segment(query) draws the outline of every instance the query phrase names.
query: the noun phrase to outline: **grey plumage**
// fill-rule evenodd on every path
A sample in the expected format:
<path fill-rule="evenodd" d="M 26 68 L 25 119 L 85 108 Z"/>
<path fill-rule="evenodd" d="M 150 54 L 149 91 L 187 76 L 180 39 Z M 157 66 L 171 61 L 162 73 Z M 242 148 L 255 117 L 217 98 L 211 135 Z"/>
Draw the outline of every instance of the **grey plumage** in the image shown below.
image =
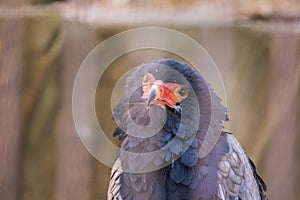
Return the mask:
<path fill-rule="evenodd" d="M 114 109 L 113 118 L 120 125 L 115 131 L 113 136 L 118 136 L 122 141 L 121 151 L 112 170 L 111 180 L 109 184 L 108 199 L 174 199 L 238 199 L 266 199 L 265 193 L 266 188 L 264 183 L 257 173 L 254 165 L 248 158 L 239 143 L 230 133 L 222 132 L 222 121 L 227 120 L 226 111 L 219 98 L 200 74 L 187 65 L 170 59 L 161 59 L 142 65 L 129 77 L 124 95 L 120 102 Z M 143 127 L 149 123 L 149 109 L 147 109 L 147 103 L 142 97 L 142 89 L 137 85 L 141 84 L 142 78 L 146 73 L 151 73 L 158 79 L 167 82 L 174 82 L 186 85 L 193 91 L 185 101 L 186 106 L 196 106 L 191 97 L 196 97 L 199 106 L 184 115 L 175 109 L 166 107 L 166 121 L 161 130 L 155 135 L 146 139 L 132 136 L 127 133 L 138 132 L 144 131 L 131 126 L 131 120 Z M 222 133 L 211 151 L 203 158 L 199 158 L 199 151 L 208 132 L 208 124 L 212 120 L 213 131 Z M 164 153 L 160 158 L 150 157 L 141 161 L 136 156 L 126 157 L 123 151 L 142 153 L 152 152 L 158 149 L 164 149 Z M 124 172 L 124 168 L 144 168 L 153 163 L 161 168 L 150 172 L 138 173 Z M 153 107 L 154 116 L 160 117 L 161 108 Z M 173 74 L 170 70 L 160 66 L 160 64 L 167 66 L 181 75 Z M 194 130 L 192 125 L 196 123 L 200 125 Z M 172 145 L 166 148 L 169 141 L 173 141 Z M 201 116 L 196 116 L 198 108 Z M 183 116 L 189 120 L 182 121 Z M 184 103 L 181 109 L 186 109 Z M 189 146 L 185 146 L 188 141 Z M 172 163 L 163 165 L 168 162 Z"/>

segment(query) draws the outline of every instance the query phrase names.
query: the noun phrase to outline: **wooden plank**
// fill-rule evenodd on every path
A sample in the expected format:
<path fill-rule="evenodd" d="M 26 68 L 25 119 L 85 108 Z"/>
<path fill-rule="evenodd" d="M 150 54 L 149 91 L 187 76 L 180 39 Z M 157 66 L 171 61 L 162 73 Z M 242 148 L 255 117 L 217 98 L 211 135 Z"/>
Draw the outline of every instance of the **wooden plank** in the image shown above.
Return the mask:
<path fill-rule="evenodd" d="M 78 24 L 69 23 L 66 27 L 67 36 L 64 42 L 62 52 L 62 66 L 60 76 L 62 81 L 60 91 L 61 103 L 56 130 L 57 156 L 56 165 L 56 170 L 55 175 L 56 179 L 54 189 L 54 199 L 59 200 L 71 199 L 74 200 L 87 200 L 91 199 L 92 193 L 92 178 L 91 161 L 92 157 L 82 144 L 75 128 L 72 113 L 72 91 L 76 73 L 82 61 L 96 43 L 94 32 L 88 27 L 78 26 Z"/>
<path fill-rule="evenodd" d="M 269 190 L 269 199 L 296 199 L 295 192 L 296 158 L 294 152 L 296 151 L 296 147 L 297 107 L 298 98 L 297 97 L 299 77 L 298 71 L 299 67 L 298 59 L 300 47 L 299 39 L 298 35 L 284 34 L 277 33 L 272 37 L 270 47 L 270 62 L 271 70 L 269 76 L 268 85 L 269 89 L 268 96 L 268 123 L 265 124 L 266 128 L 266 131 L 262 137 L 267 137 L 270 135 L 267 146 L 266 152 L 264 157 L 264 161 L 266 180 Z"/>
<path fill-rule="evenodd" d="M 20 19 L 4 19 L 1 24 L 1 33 L 0 40 L 1 44 L 0 77 L 0 152 L 0 189 L 1 199 L 13 200 L 18 198 L 19 168 L 19 157 L 21 133 L 22 124 L 21 101 L 22 94 L 21 91 L 22 86 L 23 58 L 23 51 L 21 47 L 23 36 L 23 21 Z"/>
<path fill-rule="evenodd" d="M 59 65 L 59 55 L 61 51 L 63 36 L 63 22 L 61 18 L 50 16 L 45 16 L 31 17 L 26 19 L 24 33 L 26 39 L 24 46 L 26 54 L 25 58 L 23 91 L 22 110 L 24 123 L 23 130 L 24 135 L 23 138 L 21 156 L 22 167 L 21 172 L 21 186 L 20 195 L 22 200 L 41 199 L 53 199 L 53 190 L 56 152 L 55 139 L 55 124 L 57 120 L 58 103 L 59 70 L 61 69 Z"/>

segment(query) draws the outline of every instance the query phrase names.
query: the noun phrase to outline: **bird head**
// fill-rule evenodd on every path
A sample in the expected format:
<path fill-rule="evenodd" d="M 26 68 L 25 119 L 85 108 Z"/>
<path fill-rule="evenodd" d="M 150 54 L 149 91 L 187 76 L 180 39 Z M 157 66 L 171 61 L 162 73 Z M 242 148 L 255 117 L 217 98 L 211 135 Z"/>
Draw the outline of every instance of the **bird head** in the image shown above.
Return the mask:
<path fill-rule="evenodd" d="M 164 143 L 172 139 L 178 131 L 185 136 L 179 136 L 185 139 L 192 138 L 193 134 L 198 134 L 200 139 L 204 139 L 208 132 L 220 132 L 223 127 L 222 121 L 226 119 L 226 108 L 221 104 L 221 100 L 216 94 L 206 80 L 199 73 L 190 66 L 172 59 L 159 59 L 139 66 L 128 76 L 123 95 L 119 103 L 113 108 L 113 118 L 126 135 L 148 135 L 152 135 L 153 131 L 149 134 L 145 131 L 147 127 L 155 126 L 160 134 L 154 136 L 167 138 Z M 119 135 L 117 132 L 115 135 Z"/>
<path fill-rule="evenodd" d="M 161 80 L 156 80 L 154 76 L 150 73 L 148 73 L 143 77 L 142 81 L 143 99 L 147 101 L 147 107 L 149 108 L 152 104 L 158 105 L 164 108 L 167 106 L 169 107 L 177 110 L 180 106 L 181 102 L 188 96 L 189 92 L 188 88 L 187 86 L 176 83 L 166 83 Z"/>

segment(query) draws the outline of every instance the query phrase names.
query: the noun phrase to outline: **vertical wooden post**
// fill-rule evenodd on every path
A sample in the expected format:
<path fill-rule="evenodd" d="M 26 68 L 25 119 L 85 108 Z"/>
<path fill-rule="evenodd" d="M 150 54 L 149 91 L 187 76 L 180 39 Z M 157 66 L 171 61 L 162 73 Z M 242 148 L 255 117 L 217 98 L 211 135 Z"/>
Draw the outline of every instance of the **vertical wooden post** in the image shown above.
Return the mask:
<path fill-rule="evenodd" d="M 68 199 L 77 200 L 86 200 L 91 199 L 92 193 L 92 180 L 91 161 L 92 157 L 84 147 L 80 140 L 75 128 L 72 113 L 72 91 L 76 73 L 81 63 L 95 44 L 94 36 L 88 26 L 85 26 L 71 23 L 73 24 L 66 24 L 66 38 L 63 46 L 62 57 L 61 86 L 61 105 L 59 113 L 57 131 L 57 166 L 56 173 L 55 192 L 54 196 L 56 200 L 64 200 Z"/>
<path fill-rule="evenodd" d="M 290 33 L 276 33 L 271 40 L 270 49 L 270 62 L 271 68 L 269 80 L 268 121 L 266 130 L 272 133 L 266 150 L 266 154 L 264 162 L 265 168 L 266 180 L 269 190 L 269 199 L 295 199 L 295 184 L 296 166 L 295 147 L 296 134 L 297 100 L 297 94 L 298 80 L 297 65 L 299 53 L 299 38 L 297 35 Z"/>
<path fill-rule="evenodd" d="M 24 37 L 27 39 L 24 41 L 25 53 L 24 68 L 23 95 L 22 103 L 23 107 L 22 112 L 24 125 L 22 129 L 22 142 L 20 155 L 20 159 L 22 163 L 20 173 L 20 198 L 24 200 L 41 199 L 46 200 L 53 199 L 53 193 L 55 157 L 55 124 L 57 120 L 58 100 L 58 73 L 61 68 L 58 64 L 58 58 L 61 51 L 63 32 L 63 22 L 60 17 L 53 15 L 46 15 L 44 16 L 37 16 L 27 17 L 24 21 Z"/>
<path fill-rule="evenodd" d="M 22 79 L 23 55 L 22 57 L 23 49 L 22 41 L 23 35 L 23 21 L 20 19 L 4 19 L 1 24 L 1 33 L 0 40 L 1 44 L 0 49 L 1 60 L 0 71 L 0 130 L 0 192 L 2 199 L 11 200 L 17 199 L 18 189 L 19 150 L 21 127 L 22 127 L 21 112 L 21 99 Z"/>

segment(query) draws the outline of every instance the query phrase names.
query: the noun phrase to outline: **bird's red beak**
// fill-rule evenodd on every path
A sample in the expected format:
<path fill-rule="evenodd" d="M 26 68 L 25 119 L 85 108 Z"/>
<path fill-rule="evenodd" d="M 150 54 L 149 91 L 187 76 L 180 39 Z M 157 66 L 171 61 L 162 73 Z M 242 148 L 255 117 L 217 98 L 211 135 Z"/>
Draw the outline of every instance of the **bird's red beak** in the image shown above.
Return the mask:
<path fill-rule="evenodd" d="M 153 104 L 159 105 L 163 107 L 167 106 L 171 108 L 174 108 L 177 104 L 181 103 L 182 100 L 187 97 L 188 93 L 188 89 L 183 85 L 176 83 L 164 83 L 163 81 L 159 80 L 155 80 L 154 76 L 150 73 L 146 74 L 143 80 L 143 93 L 144 91 L 143 98 L 148 101 L 147 102 L 147 107 L 149 107 Z"/>

